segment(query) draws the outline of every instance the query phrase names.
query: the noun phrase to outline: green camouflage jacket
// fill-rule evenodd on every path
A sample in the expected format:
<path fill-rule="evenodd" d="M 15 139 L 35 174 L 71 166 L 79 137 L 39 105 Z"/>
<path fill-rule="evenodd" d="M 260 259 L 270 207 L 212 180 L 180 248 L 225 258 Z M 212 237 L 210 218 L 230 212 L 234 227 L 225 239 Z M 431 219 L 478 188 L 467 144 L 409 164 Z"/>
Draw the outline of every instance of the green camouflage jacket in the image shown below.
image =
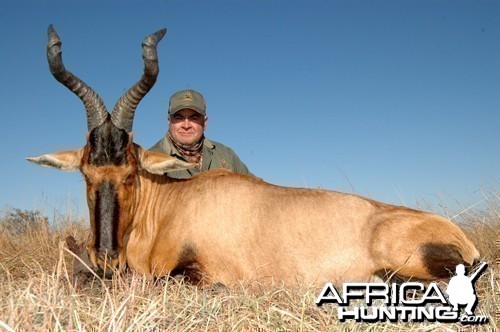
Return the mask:
<path fill-rule="evenodd" d="M 202 171 L 222 168 L 230 170 L 236 173 L 247 174 L 251 174 L 246 166 L 239 158 L 233 150 L 220 143 L 205 138 L 203 148 Z M 149 150 L 166 154 L 187 161 L 175 148 L 171 143 L 167 136 L 165 136 L 153 146 Z M 168 172 L 167 175 L 172 178 L 182 179 L 189 178 L 200 173 L 200 171 L 196 168 L 192 168 L 190 169 Z"/>

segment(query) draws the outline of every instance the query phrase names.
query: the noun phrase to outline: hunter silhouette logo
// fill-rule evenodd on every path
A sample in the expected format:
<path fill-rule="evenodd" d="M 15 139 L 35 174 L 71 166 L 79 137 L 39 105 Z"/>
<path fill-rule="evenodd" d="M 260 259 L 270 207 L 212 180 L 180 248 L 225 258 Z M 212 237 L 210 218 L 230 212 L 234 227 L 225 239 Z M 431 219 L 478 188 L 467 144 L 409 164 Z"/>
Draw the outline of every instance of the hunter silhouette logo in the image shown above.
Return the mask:
<path fill-rule="evenodd" d="M 456 276 L 451 278 L 446 291 L 449 303 L 453 306 L 454 311 L 459 311 L 459 305 L 466 305 L 465 312 L 468 316 L 473 316 L 473 309 L 477 302 L 477 298 L 473 284 L 487 266 L 487 263 L 483 263 L 477 271 L 472 276 L 468 277 L 465 274 L 465 268 L 463 264 L 456 265 Z"/>
<path fill-rule="evenodd" d="M 337 313 L 339 321 L 343 322 L 351 319 L 357 322 L 381 322 L 385 321 L 396 322 L 422 322 L 427 321 L 432 322 L 451 323 L 460 322 L 464 324 L 484 324 L 488 322 L 488 317 L 483 315 L 474 316 L 473 312 L 478 300 L 475 293 L 474 284 L 486 267 L 488 263 L 484 263 L 469 277 L 465 275 L 465 267 L 461 263 L 455 267 L 456 275 L 452 277 L 444 292 L 435 282 L 428 284 L 417 282 L 407 282 L 400 284 L 394 283 L 390 284 L 382 283 L 344 283 L 340 294 L 332 283 L 326 284 L 316 300 L 316 304 L 320 306 L 326 303 L 333 303 L 338 304 Z M 465 307 L 465 314 L 460 315 L 460 307 Z"/>

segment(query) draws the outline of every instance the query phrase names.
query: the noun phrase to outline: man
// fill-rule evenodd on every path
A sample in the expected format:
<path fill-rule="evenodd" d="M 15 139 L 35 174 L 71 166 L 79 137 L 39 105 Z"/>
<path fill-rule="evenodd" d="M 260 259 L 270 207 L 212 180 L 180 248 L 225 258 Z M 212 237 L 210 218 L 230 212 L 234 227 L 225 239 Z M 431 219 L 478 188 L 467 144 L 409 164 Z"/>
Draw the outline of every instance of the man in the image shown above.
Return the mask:
<path fill-rule="evenodd" d="M 251 174 L 246 166 L 239 158 L 233 150 L 217 142 L 211 141 L 204 136 L 208 118 L 206 115 L 206 105 L 204 97 L 199 93 L 193 90 L 182 90 L 173 94 L 170 99 L 168 112 L 169 128 L 167 133 L 164 138 L 157 142 L 150 150 L 170 155 L 186 161 L 198 164 L 195 168 L 170 172 L 167 173 L 169 177 L 181 179 L 188 178 L 207 170 L 220 168 L 224 168 L 237 173 L 246 174 Z"/>

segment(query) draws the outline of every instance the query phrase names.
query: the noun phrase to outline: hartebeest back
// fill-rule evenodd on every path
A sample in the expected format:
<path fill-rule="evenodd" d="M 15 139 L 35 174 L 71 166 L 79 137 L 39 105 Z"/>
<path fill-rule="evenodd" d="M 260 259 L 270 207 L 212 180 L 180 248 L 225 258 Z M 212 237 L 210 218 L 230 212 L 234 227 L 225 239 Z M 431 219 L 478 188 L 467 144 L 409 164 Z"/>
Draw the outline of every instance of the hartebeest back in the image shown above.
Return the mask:
<path fill-rule="evenodd" d="M 81 98 L 86 106 L 89 132 L 86 145 L 78 150 L 61 152 L 28 159 L 39 164 L 65 170 L 81 170 L 86 182 L 92 239 L 87 248 L 93 267 L 108 271 L 122 270 L 126 265 L 148 277 L 182 273 L 192 282 L 219 282 L 227 284 L 238 281 L 281 282 L 289 285 L 299 282 L 309 284 L 363 280 L 378 274 L 393 273 L 401 277 L 431 280 L 449 277 L 458 263 L 471 264 L 480 256 L 473 244 L 455 224 L 437 215 L 381 203 L 362 197 L 333 191 L 291 188 L 272 185 L 251 176 L 235 174 L 224 170 L 210 171 L 188 180 L 176 180 L 164 175 L 169 171 L 192 167 L 193 165 L 169 156 L 145 150 L 132 142 L 132 125 L 134 112 L 139 102 L 154 84 L 158 74 L 157 43 L 163 37 L 165 29 L 147 37 L 142 44 L 145 67 L 143 77 L 117 103 L 111 115 L 106 110 L 102 101 L 94 91 L 64 68 L 61 56 L 61 43 L 54 29 L 49 27 L 48 59 L 52 75 Z"/>

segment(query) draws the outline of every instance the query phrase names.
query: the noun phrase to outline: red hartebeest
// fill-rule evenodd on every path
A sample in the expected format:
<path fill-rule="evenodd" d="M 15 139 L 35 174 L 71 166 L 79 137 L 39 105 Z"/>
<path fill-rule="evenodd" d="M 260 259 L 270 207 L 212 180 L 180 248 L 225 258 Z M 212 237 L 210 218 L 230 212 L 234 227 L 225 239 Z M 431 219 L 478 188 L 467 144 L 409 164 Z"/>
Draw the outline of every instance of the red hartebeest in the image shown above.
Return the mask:
<path fill-rule="evenodd" d="M 227 284 L 238 281 L 280 282 L 290 285 L 298 281 L 308 284 L 321 284 L 327 281 L 338 282 L 370 279 L 373 275 L 390 272 L 402 277 L 430 280 L 449 277 L 458 263 L 471 264 L 480 256 L 474 245 L 455 224 L 437 215 L 381 203 L 360 196 L 331 191 L 281 187 L 270 184 L 251 176 L 236 174 L 223 170 L 210 171 L 186 180 L 175 180 L 164 174 L 169 171 L 193 167 L 188 163 L 169 156 L 143 149 L 132 141 L 132 125 L 134 112 L 139 102 L 153 86 L 158 74 L 157 43 L 166 31 L 161 30 L 147 37 L 142 44 L 145 67 L 143 77 L 119 99 L 112 113 L 108 113 L 101 99 L 91 88 L 65 69 L 62 61 L 60 39 L 53 28 L 49 26 L 48 61 L 53 76 L 77 95 L 86 106 L 89 132 L 86 145 L 81 149 L 28 158 L 32 162 L 64 170 L 79 170 L 85 178 L 92 236 L 87 249 L 92 266 L 104 270 L 122 270 L 126 265 L 145 276 L 159 276 L 183 273 L 193 282 L 219 282 Z"/>

